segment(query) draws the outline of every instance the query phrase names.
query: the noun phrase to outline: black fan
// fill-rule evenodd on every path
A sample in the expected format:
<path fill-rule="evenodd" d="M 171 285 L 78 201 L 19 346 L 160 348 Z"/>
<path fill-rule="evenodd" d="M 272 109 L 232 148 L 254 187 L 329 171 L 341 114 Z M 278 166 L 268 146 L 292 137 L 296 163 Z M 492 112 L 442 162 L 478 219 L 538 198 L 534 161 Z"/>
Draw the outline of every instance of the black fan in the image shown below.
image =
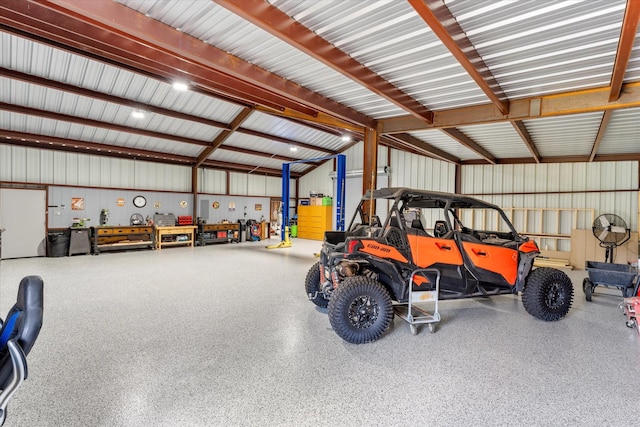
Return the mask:
<path fill-rule="evenodd" d="M 627 226 L 626 222 L 620 217 L 614 214 L 602 214 L 595 219 L 592 228 L 593 234 L 600 242 L 600 246 L 605 248 L 605 262 L 613 263 L 614 254 L 613 253 L 614 248 L 623 244 L 630 239 L 630 230 Z"/>

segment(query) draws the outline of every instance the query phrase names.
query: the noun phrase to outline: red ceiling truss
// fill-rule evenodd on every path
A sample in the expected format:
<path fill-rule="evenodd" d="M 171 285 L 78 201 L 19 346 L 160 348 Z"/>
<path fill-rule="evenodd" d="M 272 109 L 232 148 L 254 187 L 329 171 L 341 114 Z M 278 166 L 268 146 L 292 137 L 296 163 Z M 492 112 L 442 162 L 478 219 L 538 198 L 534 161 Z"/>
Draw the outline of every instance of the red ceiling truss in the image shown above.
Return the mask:
<path fill-rule="evenodd" d="M 175 118 L 221 129 L 211 142 L 0 102 L 1 110 L 152 137 L 202 147 L 195 158 L 32 134 L 23 139 L 13 132 L 1 130 L 0 136 L 14 144 L 29 146 L 49 146 L 70 151 L 76 146 L 84 152 L 128 158 L 142 158 L 170 163 L 280 176 L 280 170 L 215 161 L 210 158 L 218 149 L 287 161 L 297 158 L 225 145 L 232 133 L 262 138 L 276 143 L 293 145 L 325 154 L 336 154 L 337 151 L 243 127 L 243 123 L 255 112 L 272 114 L 335 136 L 346 132 L 361 140 L 366 129 L 376 129 L 382 144 L 458 164 L 487 164 L 528 162 L 543 163 L 556 159 L 542 158 L 524 122 L 531 119 L 532 104 L 539 103 L 542 111 L 557 100 L 536 99 L 508 99 L 491 71 L 442 0 L 407 0 L 415 12 L 443 43 L 489 100 L 489 104 L 446 111 L 432 111 L 382 77 L 265 0 L 211 0 L 335 70 L 407 112 L 407 116 L 376 120 L 297 84 L 113 1 L 37 0 L 3 0 L 0 6 L 0 30 L 45 43 L 153 78 L 168 81 L 179 78 L 193 82 L 192 90 L 236 104 L 242 107 L 231 122 L 227 123 L 142 103 L 0 67 L 0 76 Z M 640 90 L 634 85 L 623 85 L 640 18 L 640 1 L 628 0 L 606 102 L 591 93 L 568 93 L 566 98 L 573 100 L 574 109 L 564 107 L 567 115 L 599 110 L 606 111 L 589 156 L 573 156 L 566 161 L 596 161 L 610 158 L 596 154 L 614 108 L 640 107 Z M 509 121 L 529 151 L 530 157 L 523 159 L 498 159 L 491 152 L 457 128 L 461 126 Z M 411 135 L 412 130 L 438 129 L 479 156 L 481 160 L 464 162 L 449 153 Z M 629 154 L 619 158 L 640 158 Z M 341 152 L 354 143 L 343 145 Z"/>

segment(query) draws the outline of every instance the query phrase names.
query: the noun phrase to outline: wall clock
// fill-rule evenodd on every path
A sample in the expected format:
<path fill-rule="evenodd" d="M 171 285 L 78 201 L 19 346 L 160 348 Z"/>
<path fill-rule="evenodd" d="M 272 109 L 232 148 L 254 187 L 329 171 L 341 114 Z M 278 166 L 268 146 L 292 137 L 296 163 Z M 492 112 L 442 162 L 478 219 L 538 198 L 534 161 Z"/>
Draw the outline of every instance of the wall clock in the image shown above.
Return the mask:
<path fill-rule="evenodd" d="M 133 198 L 133 205 L 138 208 L 141 208 L 145 206 L 146 204 L 146 199 L 143 195 L 139 195 Z"/>
<path fill-rule="evenodd" d="M 187 201 L 183 200 L 179 202 L 180 207 L 182 208 L 186 208 L 187 206 Z"/>
<path fill-rule="evenodd" d="M 219 202 L 215 201 L 216 202 L 213 202 L 212 206 L 214 209 L 218 209 L 220 205 Z"/>

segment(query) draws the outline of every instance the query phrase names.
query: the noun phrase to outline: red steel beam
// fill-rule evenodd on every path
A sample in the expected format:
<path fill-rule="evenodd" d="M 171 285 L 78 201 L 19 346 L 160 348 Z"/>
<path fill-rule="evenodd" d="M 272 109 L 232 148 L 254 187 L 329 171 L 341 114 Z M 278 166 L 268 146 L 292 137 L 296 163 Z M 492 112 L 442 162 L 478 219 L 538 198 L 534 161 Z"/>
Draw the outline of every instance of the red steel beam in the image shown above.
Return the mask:
<path fill-rule="evenodd" d="M 497 162 L 494 156 L 491 154 L 472 139 L 466 135 L 461 131 L 455 128 L 446 128 L 444 129 L 440 129 L 440 131 L 446 134 L 450 137 L 458 142 L 462 145 L 473 151 L 482 157 L 488 162 L 492 164 L 496 164 Z"/>
<path fill-rule="evenodd" d="M 206 125 L 223 129 L 223 131 L 238 131 L 242 133 L 243 129 L 236 126 L 234 123 L 228 124 L 214 120 L 188 114 L 148 104 L 136 102 L 125 98 L 118 97 L 52 80 L 30 75 L 0 67 L 0 76 L 46 87 L 87 97 L 138 109 L 184 120 L 196 122 Z M 257 131 L 248 130 L 244 133 L 265 139 L 278 141 L 280 137 Z M 324 149 L 300 142 L 286 139 L 285 143 L 313 149 L 317 151 L 326 151 Z M 339 132 L 320 128 L 315 126 L 316 129 L 336 135 Z M 272 154 L 268 153 L 251 152 L 250 154 L 272 156 Z M 245 107 L 244 111 L 253 111 Z"/>
<path fill-rule="evenodd" d="M 531 136 L 526 128 L 525 124 L 522 121 L 516 120 L 510 122 L 514 128 L 521 138 L 529 150 L 534 159 L 536 163 L 540 163 L 540 155 Z"/>
<path fill-rule="evenodd" d="M 485 78 L 487 72 L 483 75 L 470 59 L 465 52 L 448 31 L 437 16 L 423 0 L 407 0 L 418 14 L 425 22 L 453 55 L 460 64 L 502 114 L 507 114 L 509 111 L 509 102 L 501 99 L 494 91 Z M 465 37 L 463 43 L 468 47 L 472 47 L 470 41 Z M 473 56 L 480 58 L 473 48 Z M 447 7 L 441 4 L 441 9 Z M 464 34 L 460 28 L 460 34 Z M 447 13 L 451 15 L 447 8 Z M 440 2 L 431 2 L 435 4 Z M 483 62 L 478 65 L 484 65 Z"/>
<path fill-rule="evenodd" d="M 240 126 L 251 114 L 254 110 L 250 108 L 245 108 L 235 117 L 228 129 L 223 130 L 214 140 L 211 145 L 202 151 L 197 157 L 195 166 L 197 167 L 213 153 L 219 146 L 223 144 L 226 139 L 236 130 L 240 127 Z"/>
<path fill-rule="evenodd" d="M 114 39 L 123 50 L 133 51 L 146 58 L 161 57 L 160 64 L 168 60 L 177 61 L 183 65 L 194 65 L 201 68 L 200 74 L 214 73 L 217 78 L 226 78 L 231 80 L 230 85 L 248 89 L 247 96 L 251 95 L 252 91 L 263 92 L 278 101 L 280 105 L 289 104 L 289 108 L 313 116 L 319 110 L 343 118 L 348 121 L 364 125 L 371 123 L 371 119 L 347 107 L 208 44 L 137 12 L 121 4 L 111 1 L 31 0 L 28 4 L 36 4 L 66 17 L 66 21 L 78 22 L 92 27 L 93 31 L 89 33 L 78 33 L 84 36 L 101 33 L 99 38 L 93 38 L 94 42 Z M 176 70 L 183 69 L 178 66 Z M 17 0 L 6 0 L 12 2 Z"/>
<path fill-rule="evenodd" d="M 599 129 L 594 142 L 589 158 L 588 162 L 593 162 L 596 156 L 599 146 L 608 126 L 609 121 L 612 114 L 612 110 L 608 110 L 604 112 Z"/>
<path fill-rule="evenodd" d="M 0 102 L 0 110 L 21 114 L 35 116 L 54 120 L 58 120 L 82 125 L 95 127 L 144 136 L 174 141 L 189 144 L 203 146 L 208 146 L 209 142 L 202 140 L 169 134 L 121 125 L 69 115 L 38 109 Z"/>
<path fill-rule="evenodd" d="M 49 150 L 71 152 L 78 154 L 88 154 L 106 157 L 131 159 L 180 165 L 192 165 L 195 159 L 191 157 L 138 149 L 114 146 L 78 140 L 74 140 L 50 136 L 10 131 L 0 129 L 0 144 L 3 144 L 26 147 Z M 244 173 L 248 172 L 259 173 L 275 177 L 281 177 L 281 170 L 234 163 L 211 160 L 207 160 L 200 167 L 226 170 Z M 303 174 L 292 172 L 292 177 L 297 178 Z"/>
<path fill-rule="evenodd" d="M 264 0 L 244 0 L 240 1 L 226 0 L 212 0 L 216 3 L 275 36 L 358 83 L 392 103 L 428 123 L 433 123 L 433 113 L 420 103 L 359 62 L 292 18 Z"/>
<path fill-rule="evenodd" d="M 0 67 L 0 76 L 33 84 L 94 99 L 98 99 L 107 102 L 129 107 L 131 108 L 159 114 L 184 120 L 196 122 L 206 125 L 223 129 L 229 129 L 229 125 L 222 122 L 210 119 L 152 105 L 138 102 L 128 99 L 64 83 L 53 80 L 31 75 Z"/>
<path fill-rule="evenodd" d="M 610 102 L 617 100 L 620 96 L 624 77 L 631 54 L 640 18 L 640 0 L 627 0 L 627 4 L 623 20 L 618 47 L 610 84 L 611 88 L 608 101 Z"/>
<path fill-rule="evenodd" d="M 0 22 L 20 36 L 34 39 L 40 42 L 60 48 L 145 75 L 171 80 L 177 78 L 191 82 L 201 91 L 231 99 L 250 105 L 258 104 L 281 110 L 285 108 L 304 110 L 304 114 L 314 115 L 317 111 L 303 107 L 292 101 L 244 83 L 212 70 L 208 70 L 151 48 L 146 45 L 138 46 L 136 51 L 128 40 L 106 32 L 94 35 L 100 31 L 88 24 L 76 21 L 36 4 L 29 3 L 29 8 L 23 7 L 28 3 L 20 0 L 5 0 L 0 6 Z M 13 1 L 18 3 L 14 7 L 6 8 L 5 4 L 12 5 Z M 93 39 L 84 34 L 92 34 Z M 29 14 L 20 8 L 28 10 Z"/>

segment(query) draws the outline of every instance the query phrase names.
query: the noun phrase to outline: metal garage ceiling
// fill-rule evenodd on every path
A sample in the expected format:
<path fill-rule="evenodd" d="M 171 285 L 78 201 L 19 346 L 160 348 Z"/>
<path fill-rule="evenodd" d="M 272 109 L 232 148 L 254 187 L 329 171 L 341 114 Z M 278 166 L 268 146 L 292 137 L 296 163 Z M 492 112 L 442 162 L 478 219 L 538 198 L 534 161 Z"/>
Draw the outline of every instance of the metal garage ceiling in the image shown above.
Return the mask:
<path fill-rule="evenodd" d="M 279 176 L 282 161 L 313 159 L 341 152 L 363 137 L 364 128 L 376 128 L 382 144 L 460 164 L 628 160 L 640 160 L 637 126 L 640 116 L 640 56 L 635 38 L 640 14 L 639 0 L 536 1 L 506 0 L 96 0 L 3 0 L 0 9 L 0 133 L 3 143 Z M 294 177 L 316 168 L 317 163 L 292 165 Z M 177 91 L 171 86 L 176 79 L 189 84 L 189 91 Z M 134 111 L 144 114 L 144 118 L 133 118 Z M 346 132 L 354 141 L 341 139 Z"/>

